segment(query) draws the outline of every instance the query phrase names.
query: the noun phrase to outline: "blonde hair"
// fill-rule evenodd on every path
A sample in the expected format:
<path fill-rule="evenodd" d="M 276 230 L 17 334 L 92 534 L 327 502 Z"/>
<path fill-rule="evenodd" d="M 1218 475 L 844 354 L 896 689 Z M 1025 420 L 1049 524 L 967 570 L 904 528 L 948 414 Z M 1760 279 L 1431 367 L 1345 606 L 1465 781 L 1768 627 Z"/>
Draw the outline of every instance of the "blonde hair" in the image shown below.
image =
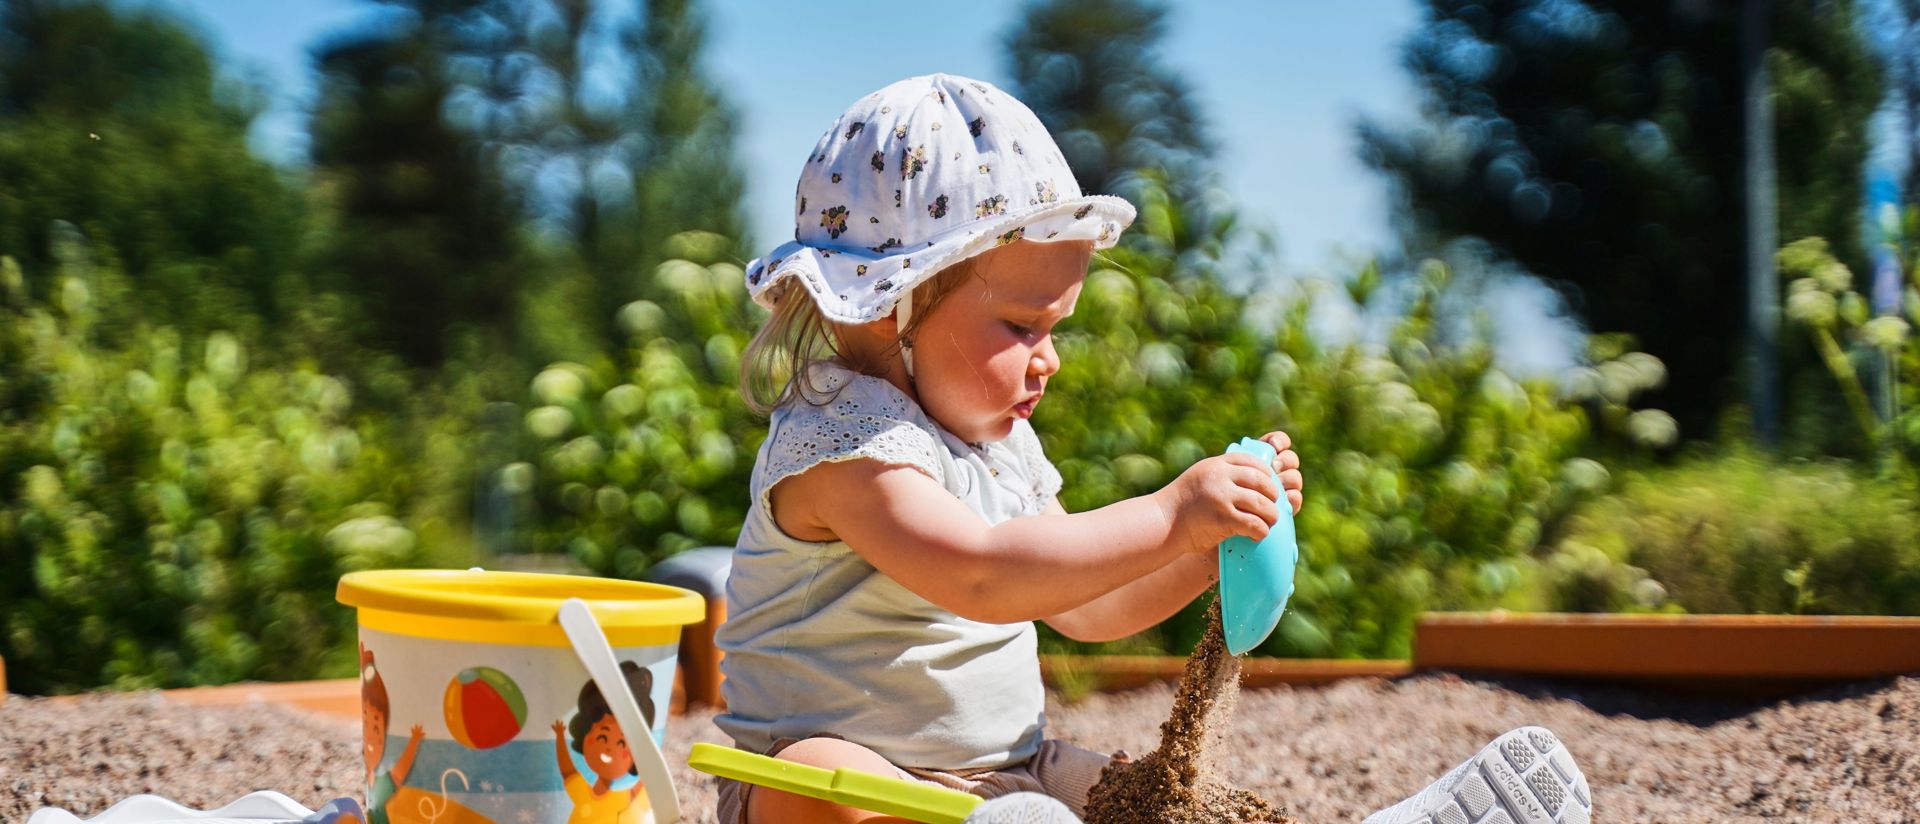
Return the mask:
<path fill-rule="evenodd" d="M 813 382 L 813 366 L 831 361 L 862 373 L 879 376 L 884 371 L 884 363 L 858 362 L 842 348 L 838 323 L 825 318 L 806 291 L 791 278 L 769 290 L 775 309 L 743 352 L 738 386 L 746 406 L 760 416 L 769 416 L 774 409 L 797 398 L 820 407 L 832 402 L 837 392 L 830 393 Z M 928 316 L 968 275 L 976 273 L 975 257 L 956 262 L 910 291 L 913 309 L 907 328 L 898 331 L 901 338 L 911 338 Z M 901 346 L 897 340 L 883 355 L 890 356 Z"/>

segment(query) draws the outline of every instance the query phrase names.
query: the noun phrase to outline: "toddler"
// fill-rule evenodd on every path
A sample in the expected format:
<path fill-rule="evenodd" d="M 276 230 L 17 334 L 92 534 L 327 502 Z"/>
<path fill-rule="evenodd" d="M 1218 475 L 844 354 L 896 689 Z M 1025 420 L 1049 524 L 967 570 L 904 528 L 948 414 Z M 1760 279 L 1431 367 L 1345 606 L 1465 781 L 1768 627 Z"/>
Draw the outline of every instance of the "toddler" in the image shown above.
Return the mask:
<path fill-rule="evenodd" d="M 1136 212 L 1123 198 L 1083 195 L 1059 149 L 1029 108 L 993 85 L 936 73 L 900 81 L 857 101 L 820 139 L 803 167 L 795 200 L 796 238 L 747 266 L 748 290 L 772 314 L 743 355 L 742 393 L 770 421 L 750 481 L 752 500 L 738 540 L 726 593 L 730 616 L 718 631 L 727 711 L 714 720 L 742 748 L 828 769 L 849 767 L 1011 800 L 1031 799 L 1078 814 L 1111 756 L 1047 737 L 1033 622 L 1042 620 L 1067 637 L 1094 642 L 1128 636 L 1168 618 L 1215 582 L 1217 543 L 1233 535 L 1262 538 L 1284 503 L 1297 512 L 1302 504 L 1300 461 L 1285 433 L 1268 432 L 1281 489 L 1257 458 L 1237 453 L 1202 459 L 1161 490 L 1086 513 L 1068 514 L 1055 497 L 1062 484 L 1028 421 L 1061 364 L 1051 334 L 1073 311 L 1093 251 L 1114 245 Z M 876 814 L 723 779 L 718 812 L 722 824 L 864 820 Z"/>

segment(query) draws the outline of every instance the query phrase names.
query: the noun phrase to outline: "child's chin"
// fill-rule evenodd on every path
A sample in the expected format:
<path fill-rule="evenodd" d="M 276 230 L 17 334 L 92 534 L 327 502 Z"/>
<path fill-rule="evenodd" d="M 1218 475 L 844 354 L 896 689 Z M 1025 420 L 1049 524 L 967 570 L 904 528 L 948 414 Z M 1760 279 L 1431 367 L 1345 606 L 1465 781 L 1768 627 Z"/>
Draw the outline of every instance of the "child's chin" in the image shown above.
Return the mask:
<path fill-rule="evenodd" d="M 980 437 L 971 440 L 972 442 L 982 444 L 998 442 L 1003 440 L 1010 436 L 1018 418 L 1012 415 L 1007 415 L 994 422 L 986 430 L 979 433 Z"/>
<path fill-rule="evenodd" d="M 943 422 L 940 423 L 950 432 L 966 442 L 974 444 L 982 444 L 998 442 L 1009 437 L 1017 421 L 1017 416 L 1011 413 L 1005 413 L 998 417 L 977 421 L 971 426 L 965 429 L 948 426 Z"/>

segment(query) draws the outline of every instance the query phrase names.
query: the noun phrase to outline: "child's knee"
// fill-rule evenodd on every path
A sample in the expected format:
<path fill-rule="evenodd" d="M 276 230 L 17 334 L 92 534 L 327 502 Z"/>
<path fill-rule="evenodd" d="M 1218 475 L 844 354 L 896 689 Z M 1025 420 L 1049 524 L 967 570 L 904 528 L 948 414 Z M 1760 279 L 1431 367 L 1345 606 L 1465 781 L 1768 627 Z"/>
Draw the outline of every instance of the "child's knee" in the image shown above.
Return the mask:
<path fill-rule="evenodd" d="M 755 786 L 748 795 L 746 807 L 748 824 L 782 824 L 808 822 L 858 822 L 873 820 L 878 814 L 821 800 Z M 899 777 L 899 769 L 871 749 L 855 743 L 835 738 L 816 737 L 798 741 L 779 751 L 774 757 L 827 770 L 849 768 L 887 777 Z M 881 818 L 887 822 L 898 819 Z"/>
<path fill-rule="evenodd" d="M 851 768 L 891 777 L 899 773 L 898 768 L 874 751 L 857 743 L 838 738 L 820 736 L 800 740 L 780 750 L 775 756 L 781 759 L 826 769 Z"/>

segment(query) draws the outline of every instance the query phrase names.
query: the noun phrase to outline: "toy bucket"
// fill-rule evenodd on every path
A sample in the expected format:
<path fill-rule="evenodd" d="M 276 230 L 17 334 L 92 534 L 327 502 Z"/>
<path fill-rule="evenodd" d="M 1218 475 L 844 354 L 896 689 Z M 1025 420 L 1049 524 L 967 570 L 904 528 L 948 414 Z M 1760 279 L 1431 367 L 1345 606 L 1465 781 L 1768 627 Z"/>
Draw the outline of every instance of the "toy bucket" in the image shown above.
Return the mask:
<path fill-rule="evenodd" d="M 392 570 L 349 573 L 338 583 L 337 601 L 357 608 L 363 725 L 362 764 L 367 786 L 367 824 L 668 824 L 678 816 L 678 800 L 660 756 L 681 626 L 705 620 L 704 604 L 698 594 L 670 586 L 608 579 L 479 570 Z M 623 730 L 642 727 L 650 734 L 628 746 Z"/>

